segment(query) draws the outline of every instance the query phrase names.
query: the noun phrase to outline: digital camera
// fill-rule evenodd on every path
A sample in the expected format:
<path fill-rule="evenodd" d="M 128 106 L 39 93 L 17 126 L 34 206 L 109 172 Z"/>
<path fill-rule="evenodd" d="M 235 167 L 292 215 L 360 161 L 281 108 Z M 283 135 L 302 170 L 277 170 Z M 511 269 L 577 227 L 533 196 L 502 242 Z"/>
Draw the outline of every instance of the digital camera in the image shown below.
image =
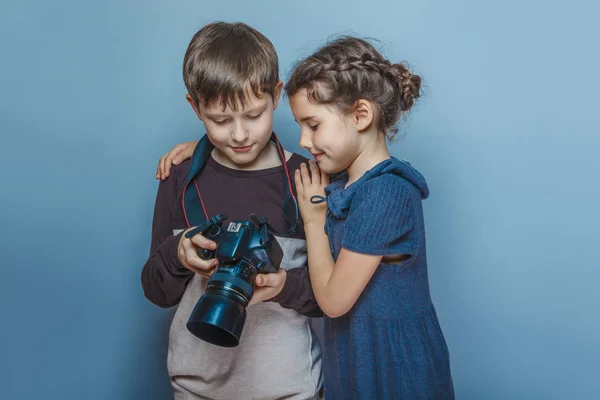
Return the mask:
<path fill-rule="evenodd" d="M 239 343 L 247 313 L 246 308 L 253 295 L 256 276 L 261 273 L 272 273 L 278 271 L 283 257 L 283 251 L 275 238 L 269 231 L 266 219 L 252 214 L 249 221 L 240 220 L 231 222 L 224 227 L 223 222 L 228 219 L 224 213 L 211 218 L 203 224 L 186 233 L 186 237 L 190 238 L 199 233 L 218 244 L 216 250 L 209 250 L 198 248 L 198 255 L 205 260 L 213 258 L 218 259 L 218 266 L 208 281 L 205 293 L 198 301 L 186 325 L 188 330 L 195 336 L 207 342 L 224 347 L 236 347 Z"/>

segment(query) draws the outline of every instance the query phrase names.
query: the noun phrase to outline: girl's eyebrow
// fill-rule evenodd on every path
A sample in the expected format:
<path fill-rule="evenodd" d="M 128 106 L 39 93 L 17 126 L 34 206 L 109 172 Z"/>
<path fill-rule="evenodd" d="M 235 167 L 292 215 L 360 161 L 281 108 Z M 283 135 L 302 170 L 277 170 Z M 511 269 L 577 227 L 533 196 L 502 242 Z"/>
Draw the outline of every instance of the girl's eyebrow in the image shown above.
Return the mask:
<path fill-rule="evenodd" d="M 303 118 L 298 122 L 303 122 L 304 122 L 309 120 L 315 118 L 314 116 L 307 116 Z M 295 121 L 297 122 L 299 121 Z"/>

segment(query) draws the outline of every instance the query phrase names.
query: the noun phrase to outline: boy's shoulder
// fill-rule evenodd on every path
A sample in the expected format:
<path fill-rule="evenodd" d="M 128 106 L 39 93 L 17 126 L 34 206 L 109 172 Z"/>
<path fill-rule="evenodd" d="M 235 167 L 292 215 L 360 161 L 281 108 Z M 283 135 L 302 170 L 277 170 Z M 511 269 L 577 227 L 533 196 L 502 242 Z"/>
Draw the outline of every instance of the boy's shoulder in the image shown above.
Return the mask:
<path fill-rule="evenodd" d="M 190 158 L 182 162 L 178 165 L 172 166 L 170 175 L 166 180 L 173 179 L 175 185 L 178 189 L 182 188 L 185 178 L 190 167 L 191 162 Z"/>
<path fill-rule="evenodd" d="M 290 152 L 286 151 L 286 157 L 287 161 L 286 163 L 289 171 L 293 176 L 294 171 L 300 167 L 302 163 L 307 163 L 309 159 L 299 154 L 294 152 Z M 290 154 L 289 158 L 287 155 Z"/>

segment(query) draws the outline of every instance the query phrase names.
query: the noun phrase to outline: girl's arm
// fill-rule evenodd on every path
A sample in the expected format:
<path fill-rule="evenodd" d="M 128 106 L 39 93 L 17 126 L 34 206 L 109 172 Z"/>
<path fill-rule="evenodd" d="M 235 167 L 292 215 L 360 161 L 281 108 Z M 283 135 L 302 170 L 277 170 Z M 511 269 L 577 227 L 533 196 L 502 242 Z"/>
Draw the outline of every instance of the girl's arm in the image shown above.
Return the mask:
<path fill-rule="evenodd" d="M 310 175 L 306 165 L 302 164 L 300 170 L 296 171 L 295 180 L 299 205 L 301 210 L 307 242 L 308 261 L 311 283 L 316 299 L 322 311 L 330 317 L 338 317 L 349 311 L 355 303 L 376 270 L 383 256 L 361 254 L 342 248 L 336 263 L 333 259 L 328 238 L 324 230 L 327 205 L 325 203 L 317 204 L 311 204 L 310 198 L 316 195 L 323 196 L 325 187 L 330 183 L 328 175 L 319 171 L 314 161 L 310 160 Z"/>
<path fill-rule="evenodd" d="M 376 256 L 356 253 L 346 249 L 342 249 L 335 264 L 330 250 L 328 238 L 324 230 L 324 218 L 322 223 L 316 222 L 305 223 L 304 227 L 307 239 L 308 260 L 311 282 L 316 299 L 322 311 L 331 318 L 338 317 L 348 312 L 355 303 L 376 270 L 383 256 Z"/>

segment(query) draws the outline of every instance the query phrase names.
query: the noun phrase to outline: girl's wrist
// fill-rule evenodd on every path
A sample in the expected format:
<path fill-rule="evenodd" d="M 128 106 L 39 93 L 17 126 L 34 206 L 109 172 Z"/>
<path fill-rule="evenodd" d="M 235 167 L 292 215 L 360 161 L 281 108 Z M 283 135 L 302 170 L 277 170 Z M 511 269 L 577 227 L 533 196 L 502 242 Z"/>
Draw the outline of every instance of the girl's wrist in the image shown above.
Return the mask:
<path fill-rule="evenodd" d="M 323 218 L 313 218 L 307 221 L 304 221 L 304 230 L 306 231 L 307 229 L 318 228 L 322 229 L 325 225 L 325 218 L 323 215 Z"/>

